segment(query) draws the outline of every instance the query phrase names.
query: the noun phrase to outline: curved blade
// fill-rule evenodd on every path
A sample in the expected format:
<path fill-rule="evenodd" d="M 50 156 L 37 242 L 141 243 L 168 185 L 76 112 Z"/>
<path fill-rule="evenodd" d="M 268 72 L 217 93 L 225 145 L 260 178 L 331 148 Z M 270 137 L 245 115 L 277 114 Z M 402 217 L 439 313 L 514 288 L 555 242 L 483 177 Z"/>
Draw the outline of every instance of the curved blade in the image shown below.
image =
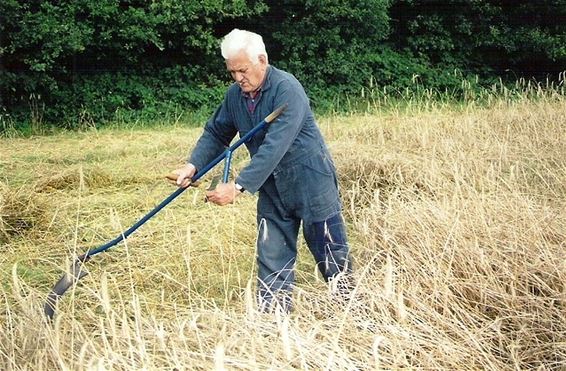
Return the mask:
<path fill-rule="evenodd" d="M 83 255 L 76 260 L 72 265 L 69 271 L 64 274 L 55 285 L 48 296 L 44 308 L 44 313 L 49 320 L 52 320 L 54 315 L 55 310 L 58 299 L 72 286 L 78 282 L 82 278 L 87 275 L 88 272 L 83 268 L 82 264 L 89 260 L 89 256 Z"/>

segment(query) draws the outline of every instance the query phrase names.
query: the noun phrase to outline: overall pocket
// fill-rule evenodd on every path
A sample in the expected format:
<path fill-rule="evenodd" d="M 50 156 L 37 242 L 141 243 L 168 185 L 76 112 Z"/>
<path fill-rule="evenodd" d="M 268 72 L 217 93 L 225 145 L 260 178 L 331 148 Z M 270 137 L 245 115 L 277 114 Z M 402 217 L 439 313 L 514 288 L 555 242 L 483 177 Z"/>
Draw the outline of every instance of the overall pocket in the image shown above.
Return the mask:
<path fill-rule="evenodd" d="M 329 157 L 324 152 L 320 152 L 303 162 L 302 167 L 303 170 L 301 186 L 303 188 L 302 193 L 307 197 L 303 200 L 308 207 L 306 218 L 313 220 L 325 218 L 330 214 L 340 209 L 340 203 L 335 170 L 334 165 Z"/>

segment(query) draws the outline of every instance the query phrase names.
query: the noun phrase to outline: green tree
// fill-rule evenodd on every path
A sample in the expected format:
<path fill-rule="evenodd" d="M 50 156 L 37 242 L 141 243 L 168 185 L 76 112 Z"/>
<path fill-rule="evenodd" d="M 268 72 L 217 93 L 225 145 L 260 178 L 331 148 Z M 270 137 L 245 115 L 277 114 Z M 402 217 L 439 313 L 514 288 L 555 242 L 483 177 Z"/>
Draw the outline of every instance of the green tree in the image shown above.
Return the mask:
<path fill-rule="evenodd" d="M 26 107 L 30 94 L 41 97 L 52 110 L 55 119 L 69 113 L 60 107 L 62 101 L 66 107 L 72 106 L 74 110 L 95 104 L 87 98 L 105 97 L 112 93 L 108 88 L 113 76 L 121 87 L 121 98 L 109 99 L 102 105 L 107 112 L 112 112 L 119 108 L 138 108 L 144 105 L 143 99 L 162 92 L 150 92 L 151 86 L 144 87 L 135 76 L 148 76 L 147 83 L 156 83 L 155 77 L 160 74 L 171 79 L 174 84 L 180 78 L 200 77 L 196 84 L 207 80 L 213 54 L 217 54 L 217 25 L 224 21 L 240 17 L 244 19 L 265 11 L 262 1 L 210 1 L 172 0 L 154 1 L 124 0 L 3 0 L 1 4 L 0 89 L 5 107 Z M 96 92 L 84 91 L 95 88 L 89 80 L 105 82 Z M 129 93 L 127 85 L 130 78 L 133 82 Z M 178 69 L 179 65 L 184 66 L 188 70 Z"/>
<path fill-rule="evenodd" d="M 357 94 L 371 83 L 397 91 L 410 87 L 459 90 L 462 78 L 472 74 L 479 74 L 486 78 L 509 77 L 556 77 L 566 67 L 566 0 L 445 0 L 243 0 L 166 0 L 154 1 L 132 0 L 1 0 L 0 5 L 0 115 L 22 112 L 29 116 L 31 96 L 32 110 L 43 109 L 46 121 L 57 122 L 71 121 L 86 112 L 96 121 L 110 120 L 119 112 L 133 110 L 156 116 L 173 107 L 193 108 L 215 104 L 221 98 L 223 88 L 229 80 L 219 56 L 217 41 L 234 27 L 256 31 L 264 36 L 272 63 L 296 75 L 303 83 L 316 103 L 339 94 Z"/>
<path fill-rule="evenodd" d="M 391 39 L 398 49 L 407 49 L 415 55 L 426 60 L 435 65 L 494 76 L 503 76 L 507 70 L 513 73 L 512 77 L 521 76 L 543 78 L 548 74 L 556 75 L 566 67 L 566 0 L 541 0 L 537 1 L 519 0 L 449 0 L 441 2 L 422 0 L 395 0 L 390 12 L 394 29 Z"/>
<path fill-rule="evenodd" d="M 327 88 L 331 86 L 341 90 L 356 90 L 368 84 L 373 72 L 373 66 L 382 51 L 382 44 L 389 34 L 388 11 L 389 0 L 365 0 L 361 1 L 345 0 L 282 0 L 266 2 L 270 9 L 260 22 L 260 29 L 271 45 L 270 58 L 278 65 L 292 72 L 308 85 Z"/>

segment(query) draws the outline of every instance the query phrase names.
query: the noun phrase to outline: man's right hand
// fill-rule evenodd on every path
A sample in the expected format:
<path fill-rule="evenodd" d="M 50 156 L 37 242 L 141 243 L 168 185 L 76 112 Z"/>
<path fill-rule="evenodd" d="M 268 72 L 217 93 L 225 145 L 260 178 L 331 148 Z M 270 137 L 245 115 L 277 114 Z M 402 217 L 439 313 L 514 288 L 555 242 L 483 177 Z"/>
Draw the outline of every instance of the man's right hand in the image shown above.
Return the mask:
<path fill-rule="evenodd" d="M 176 178 L 175 184 L 180 187 L 184 188 L 188 187 L 191 183 L 191 178 L 195 175 L 196 171 L 196 167 L 193 164 L 189 163 L 184 166 L 184 167 L 174 170 L 173 173 L 177 175 L 177 180 Z"/>

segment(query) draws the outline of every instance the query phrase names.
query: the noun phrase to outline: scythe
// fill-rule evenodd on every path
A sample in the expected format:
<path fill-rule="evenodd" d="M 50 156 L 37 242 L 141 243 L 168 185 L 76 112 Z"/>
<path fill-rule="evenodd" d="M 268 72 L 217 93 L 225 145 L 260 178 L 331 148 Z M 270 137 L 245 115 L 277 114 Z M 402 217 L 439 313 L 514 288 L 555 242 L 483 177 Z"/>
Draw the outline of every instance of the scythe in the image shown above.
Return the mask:
<path fill-rule="evenodd" d="M 44 314 L 51 321 L 53 318 L 58 300 L 64 295 L 66 291 L 84 277 L 87 273 L 83 266 L 88 261 L 94 256 L 111 248 L 127 238 L 162 209 L 184 192 L 187 189 L 180 187 L 140 219 L 132 226 L 123 232 L 117 237 L 110 241 L 100 246 L 90 250 L 76 258 L 68 271 L 64 273 L 54 286 L 48 296 L 44 308 Z M 275 110 L 246 134 L 229 147 L 221 154 L 203 168 L 198 171 L 191 179 L 191 184 L 194 184 L 220 162 L 225 159 L 225 165 L 223 179 L 224 183 L 228 181 L 229 169 L 233 151 L 249 140 L 261 130 L 276 119 L 285 109 L 286 104 Z"/>

